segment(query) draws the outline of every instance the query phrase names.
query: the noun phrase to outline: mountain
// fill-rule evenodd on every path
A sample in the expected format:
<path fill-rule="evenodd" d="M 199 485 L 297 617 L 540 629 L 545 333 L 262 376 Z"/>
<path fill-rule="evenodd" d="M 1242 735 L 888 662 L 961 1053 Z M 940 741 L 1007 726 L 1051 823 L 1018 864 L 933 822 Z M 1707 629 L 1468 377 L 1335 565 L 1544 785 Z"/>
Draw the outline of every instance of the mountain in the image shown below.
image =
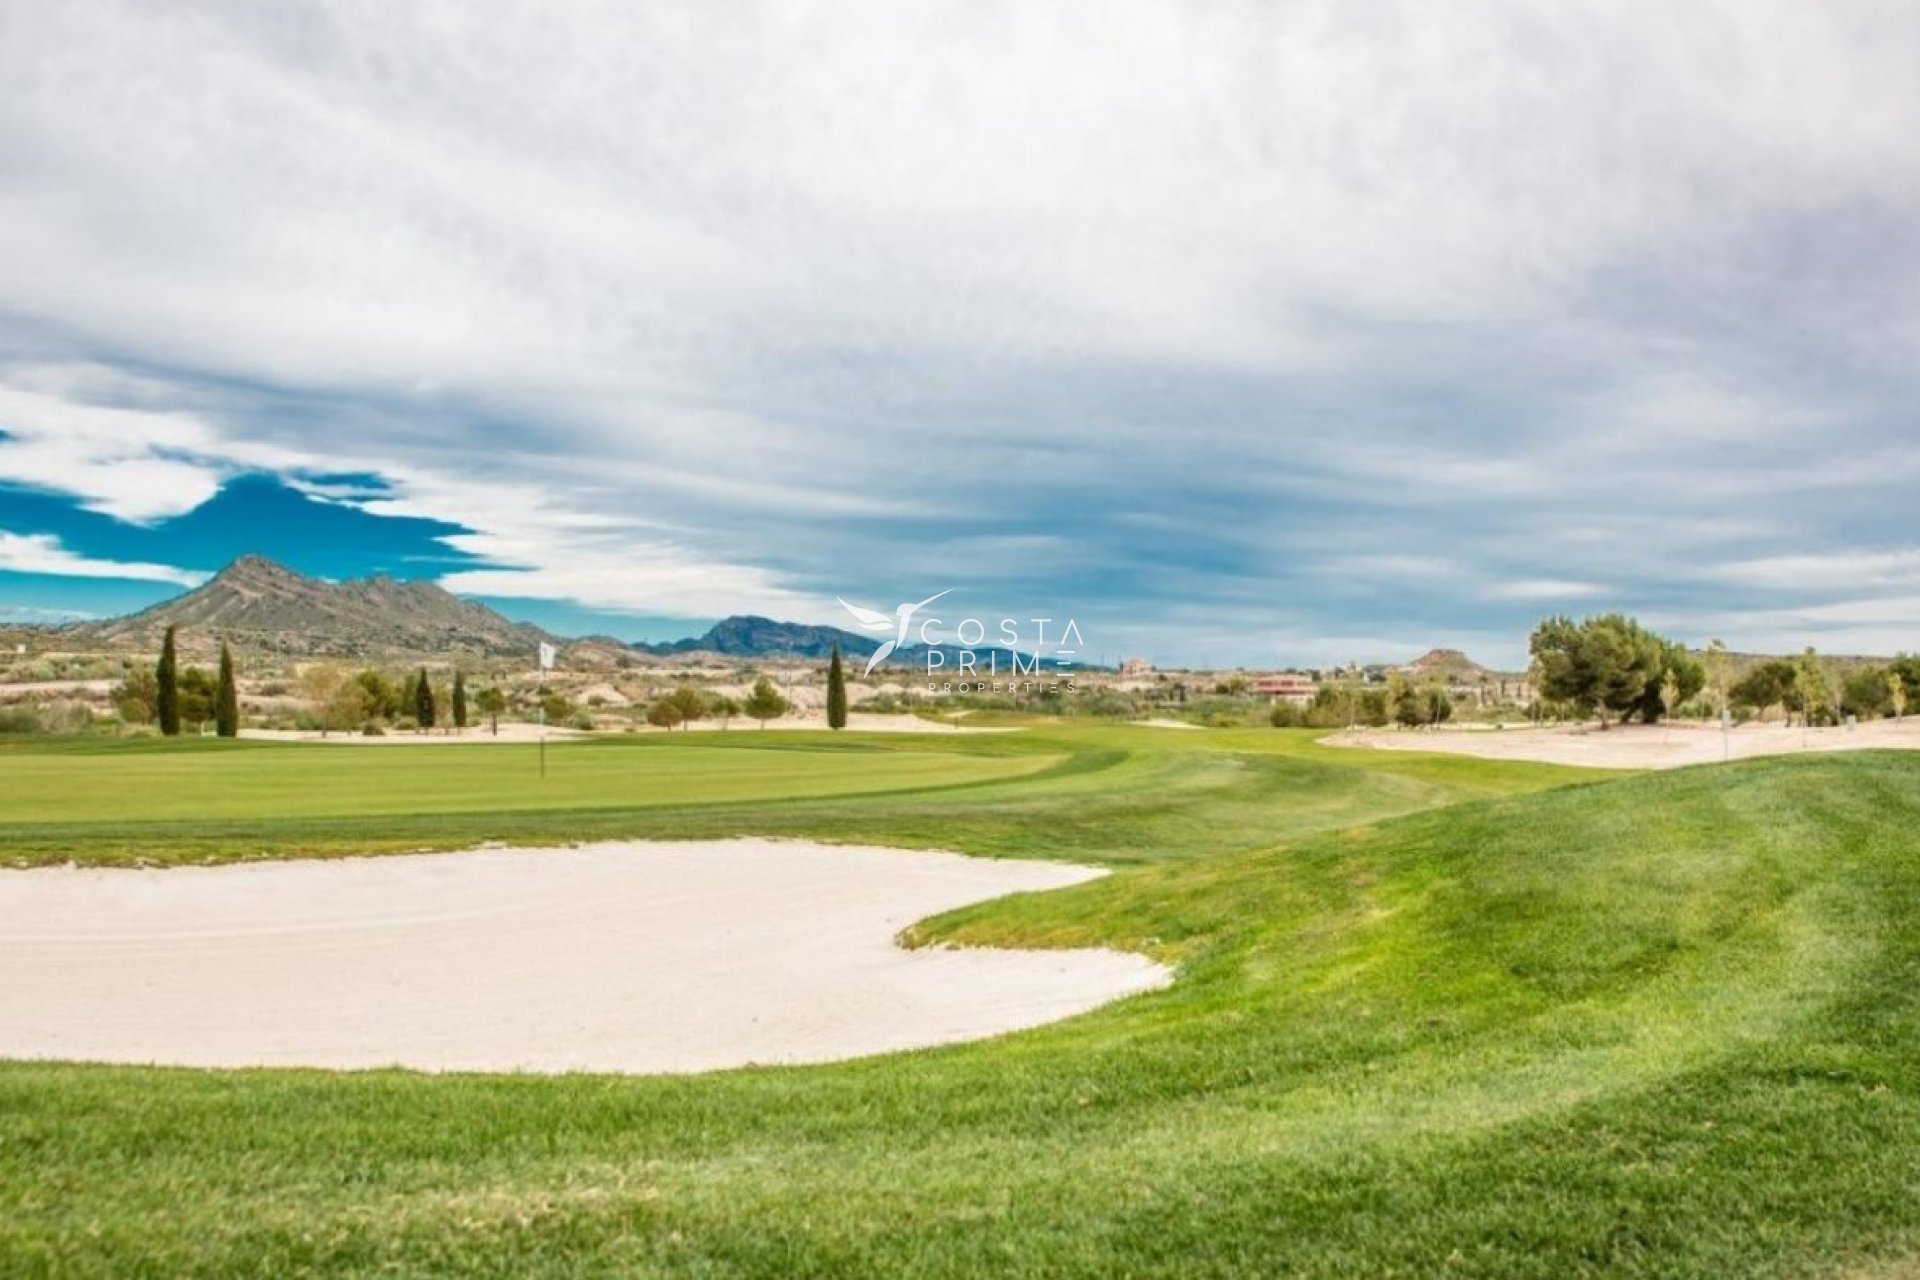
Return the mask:
<path fill-rule="evenodd" d="M 486 657 L 530 656 L 541 642 L 558 643 L 553 636 L 529 624 L 515 623 L 486 606 L 463 600 L 430 581 L 400 581 L 384 576 L 334 583 L 307 577 L 263 557 L 251 555 L 238 559 L 200 587 L 131 616 L 62 627 L 63 636 L 108 647 L 156 647 L 166 625 L 180 626 L 183 643 L 200 649 L 225 636 L 240 648 L 296 656 L 374 657 L 401 654 L 440 655 L 463 653 Z"/>
<path fill-rule="evenodd" d="M 783 622 L 757 616 L 737 615 L 722 620 L 701 636 L 653 644 L 637 643 L 631 646 L 637 652 L 660 656 L 705 652 L 736 658 L 825 660 L 836 641 L 845 657 L 865 659 L 879 648 L 885 637 L 872 637 L 833 627 Z M 937 650 L 945 656 L 947 673 L 958 672 L 963 645 L 947 644 L 935 646 L 903 646 L 888 657 L 881 667 L 916 667 L 924 672 L 929 652 Z M 984 676 L 988 654 L 999 650 L 998 672 L 1003 679 L 1007 672 L 1006 651 L 999 646 L 981 644 L 972 648 L 979 675 Z M 1044 655 L 1038 660 L 1042 669 L 1060 669 L 1060 662 Z"/>
<path fill-rule="evenodd" d="M 730 616 L 717 623 L 701 636 L 654 644 L 634 643 L 633 650 L 662 657 L 701 651 L 731 657 L 825 659 L 836 641 L 845 656 L 866 658 L 879 647 L 879 641 L 833 627 L 782 622 L 758 616 Z"/>
<path fill-rule="evenodd" d="M 484 605 L 457 597 L 434 583 L 378 576 L 335 583 L 306 576 L 258 555 L 245 555 L 201 586 L 130 616 L 51 627 L 18 627 L 18 642 L 40 649 L 52 638 L 70 649 L 157 650 L 166 626 L 178 625 L 184 653 L 204 658 L 224 637 L 240 651 L 296 658 L 310 656 L 376 660 L 455 657 L 532 659 L 543 641 L 564 650 L 568 667 L 609 667 L 627 664 L 634 653 L 665 657 L 707 652 L 729 658 L 824 660 L 836 642 L 849 660 L 863 660 L 876 651 L 883 639 L 837 629 L 742 615 L 725 618 L 701 636 L 657 644 L 631 644 L 603 636 L 568 641 L 531 624 L 514 622 Z M 925 666 L 927 648 L 907 646 L 890 657 L 887 666 Z M 959 668 L 959 646 L 942 645 L 949 672 Z M 991 646 L 978 646 L 975 661 L 984 664 Z M 13 633 L 0 625 L 0 640 Z"/>
<path fill-rule="evenodd" d="M 1410 675 L 1425 679 L 1439 678 L 1454 684 L 1471 684 L 1481 682 L 1497 674 L 1470 659 L 1463 651 L 1436 647 L 1402 668 Z"/>

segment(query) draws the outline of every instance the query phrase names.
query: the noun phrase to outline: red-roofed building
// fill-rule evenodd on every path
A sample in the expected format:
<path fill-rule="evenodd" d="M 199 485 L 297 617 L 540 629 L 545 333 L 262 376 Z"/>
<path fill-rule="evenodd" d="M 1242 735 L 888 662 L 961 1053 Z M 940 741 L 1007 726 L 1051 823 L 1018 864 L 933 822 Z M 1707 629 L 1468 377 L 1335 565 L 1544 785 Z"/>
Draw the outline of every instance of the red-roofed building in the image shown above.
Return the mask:
<path fill-rule="evenodd" d="M 1294 673 L 1283 673 L 1262 677 L 1255 681 L 1252 687 L 1254 692 L 1272 697 L 1275 701 L 1304 706 L 1312 702 L 1317 691 L 1317 686 L 1314 680 L 1308 676 Z"/>

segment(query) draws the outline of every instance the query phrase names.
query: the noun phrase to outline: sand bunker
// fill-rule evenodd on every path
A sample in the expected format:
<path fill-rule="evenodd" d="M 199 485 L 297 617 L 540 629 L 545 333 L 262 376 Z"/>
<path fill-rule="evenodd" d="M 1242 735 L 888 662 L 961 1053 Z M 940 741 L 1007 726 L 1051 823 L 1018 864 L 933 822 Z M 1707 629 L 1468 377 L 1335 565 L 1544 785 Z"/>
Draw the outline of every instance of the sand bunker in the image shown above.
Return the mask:
<path fill-rule="evenodd" d="M 1717 726 L 1692 724 L 1616 725 L 1603 731 L 1594 726 L 1495 729 L 1467 728 L 1432 731 L 1364 731 L 1338 734 L 1322 740 L 1330 745 L 1471 755 L 1491 759 L 1509 759 L 1614 768 L 1661 769 L 1770 755 L 1874 749 L 1920 749 L 1920 716 L 1898 721 L 1878 720 L 1853 727 L 1789 728 L 1779 724 L 1751 723 L 1735 727 L 1724 735 Z"/>
<path fill-rule="evenodd" d="M 1085 867 L 779 841 L 738 840 L 265 863 L 157 871 L 58 868 L 0 873 L 0 1056 L 203 1066 L 407 1067 L 431 1070 L 681 1072 L 750 1064 L 816 1062 L 976 1038 L 1053 1021 L 1170 981 L 1167 970 L 1138 955 L 1112 951 L 903 950 L 892 943 L 899 929 L 929 914 L 1013 892 L 1065 887 L 1103 874 Z"/>

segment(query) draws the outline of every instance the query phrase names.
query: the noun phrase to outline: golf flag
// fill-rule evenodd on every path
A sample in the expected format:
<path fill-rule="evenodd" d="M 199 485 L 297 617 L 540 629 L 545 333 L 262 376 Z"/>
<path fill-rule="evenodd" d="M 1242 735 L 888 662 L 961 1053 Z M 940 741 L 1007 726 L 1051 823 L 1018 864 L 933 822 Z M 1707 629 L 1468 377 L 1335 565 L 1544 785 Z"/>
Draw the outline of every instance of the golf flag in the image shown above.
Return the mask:
<path fill-rule="evenodd" d="M 542 642 L 539 645 L 539 664 L 541 671 L 553 670 L 558 652 L 552 645 Z"/>

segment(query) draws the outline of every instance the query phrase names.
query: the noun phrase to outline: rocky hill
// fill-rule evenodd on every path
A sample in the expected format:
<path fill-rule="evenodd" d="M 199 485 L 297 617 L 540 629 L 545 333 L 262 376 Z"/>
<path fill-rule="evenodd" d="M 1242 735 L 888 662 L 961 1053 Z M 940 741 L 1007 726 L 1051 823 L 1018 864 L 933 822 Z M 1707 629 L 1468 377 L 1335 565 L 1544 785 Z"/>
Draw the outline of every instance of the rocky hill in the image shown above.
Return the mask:
<path fill-rule="evenodd" d="M 1475 662 L 1463 652 L 1457 649 L 1437 648 L 1428 651 L 1402 669 L 1408 674 L 1423 679 L 1441 679 L 1454 684 L 1476 684 L 1499 674 Z"/>
<path fill-rule="evenodd" d="M 68 626 L 60 630 L 68 644 L 153 649 L 167 625 L 180 626 L 184 642 L 198 648 L 225 636 L 240 648 L 295 656 L 382 657 L 405 654 L 501 657 L 533 655 L 542 640 L 557 643 L 549 634 L 529 624 L 513 622 L 484 605 L 461 599 L 429 581 L 399 581 L 385 576 L 334 583 L 307 577 L 260 556 L 239 558 L 200 587 L 131 616 Z"/>
<path fill-rule="evenodd" d="M 37 651 L 52 647 L 70 651 L 150 652 L 158 648 L 167 625 L 179 626 L 183 652 L 198 659 L 212 652 L 223 637 L 241 652 L 296 658 L 309 656 L 367 660 L 475 658 L 532 660 L 541 642 L 555 644 L 569 669 L 627 666 L 637 653 L 667 658 L 706 653 L 734 659 L 825 660 L 836 642 L 847 659 L 861 662 L 879 647 L 880 639 L 832 627 L 783 622 L 758 616 L 729 616 L 699 636 L 670 642 L 628 644 L 608 636 L 562 639 L 531 624 L 515 622 L 484 605 L 455 596 L 433 582 L 379 576 L 335 583 L 308 577 L 265 558 L 251 555 L 238 559 L 201 586 L 130 616 L 51 627 L 0 627 L 0 639 Z M 928 650 L 909 645 L 891 656 L 890 667 L 923 666 Z M 959 647 L 943 645 L 949 668 L 958 669 Z M 983 666 L 990 645 L 976 649 Z"/>
<path fill-rule="evenodd" d="M 700 636 L 655 644 L 637 643 L 631 646 L 636 651 L 662 657 L 704 651 L 728 657 L 825 659 L 837 641 L 844 656 L 866 658 L 878 648 L 879 641 L 833 627 L 782 622 L 758 616 L 733 616 L 722 620 Z"/>
<path fill-rule="evenodd" d="M 783 622 L 757 616 L 739 615 L 723 619 L 701 636 L 655 644 L 635 643 L 632 650 L 657 656 L 709 653 L 732 658 L 825 660 L 836 642 L 847 660 L 867 659 L 887 637 L 856 633 L 834 627 Z M 947 672 L 958 672 L 964 647 L 950 643 L 935 646 L 909 645 L 897 649 L 883 662 L 881 670 L 908 668 L 925 670 L 930 651 L 943 654 Z M 998 651 L 998 671 L 1004 675 L 1008 669 L 1007 651 L 1001 646 L 982 644 L 971 649 L 979 674 L 984 675 L 989 654 Z M 1061 669 L 1060 663 L 1049 655 L 1039 659 L 1042 669 Z"/>

